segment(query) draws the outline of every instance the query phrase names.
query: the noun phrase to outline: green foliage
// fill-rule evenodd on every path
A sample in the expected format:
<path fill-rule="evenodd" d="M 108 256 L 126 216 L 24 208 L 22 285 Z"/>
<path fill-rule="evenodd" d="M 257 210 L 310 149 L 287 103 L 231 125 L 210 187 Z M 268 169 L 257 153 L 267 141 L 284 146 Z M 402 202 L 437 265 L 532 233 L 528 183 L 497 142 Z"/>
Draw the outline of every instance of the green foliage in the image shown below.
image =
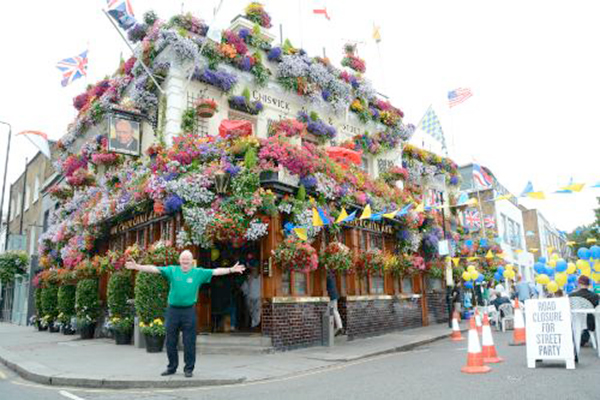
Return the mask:
<path fill-rule="evenodd" d="M 251 170 L 255 168 L 258 163 L 258 159 L 256 151 L 256 149 L 252 147 L 249 147 L 245 153 L 244 162 L 246 169 Z"/>
<path fill-rule="evenodd" d="M 71 317 L 75 315 L 75 309 L 76 285 L 61 285 L 58 290 L 57 301 L 58 299 L 58 306 L 59 318 L 60 322 L 67 323 L 70 321 Z"/>
<path fill-rule="evenodd" d="M 42 289 L 41 303 L 44 317 L 49 316 L 48 320 L 54 321 L 58 314 L 58 297 L 57 299 L 58 291 L 58 286 L 54 285 L 49 285 Z"/>
<path fill-rule="evenodd" d="M 107 303 L 111 316 L 123 318 L 124 317 L 130 316 L 131 312 L 130 307 L 127 302 L 129 299 L 133 298 L 133 286 L 131 280 L 131 272 L 127 270 L 112 273 L 109 280 L 107 290 Z"/>
<path fill-rule="evenodd" d="M 195 131 L 197 127 L 197 122 L 196 109 L 192 107 L 188 107 L 183 113 L 182 117 L 181 128 L 183 132 L 190 133 Z"/>
<path fill-rule="evenodd" d="M 141 333 L 145 335 L 156 336 L 166 336 L 166 328 L 163 322 L 160 318 L 156 318 L 156 319 L 147 324 L 142 322 L 140 323 Z"/>
<path fill-rule="evenodd" d="M 284 44 L 283 42 L 282 50 L 284 54 L 289 54 L 295 51 L 295 49 L 290 40 L 289 39 L 285 39 Z"/>
<path fill-rule="evenodd" d="M 242 96 L 248 101 L 246 102 L 250 102 L 251 98 L 250 99 L 251 95 L 250 91 L 247 87 L 243 89 Z"/>
<path fill-rule="evenodd" d="M 439 279 L 443 278 L 444 272 L 442 268 L 433 266 L 428 271 L 428 273 L 429 277 L 437 279 Z"/>
<path fill-rule="evenodd" d="M 76 290 L 76 303 L 77 323 L 79 327 L 91 325 L 96 322 L 100 314 L 100 304 L 98 296 L 98 279 L 83 279 L 78 282 Z"/>
<path fill-rule="evenodd" d="M 148 26 L 152 26 L 156 21 L 158 18 L 157 14 L 152 10 L 150 10 L 143 14 L 143 17 L 144 23 L 148 25 Z"/>
<path fill-rule="evenodd" d="M 304 186 L 304 185 L 301 184 L 299 187 L 296 197 L 297 200 L 302 202 L 306 200 L 306 190 Z"/>
<path fill-rule="evenodd" d="M 142 323 L 148 324 L 158 318 L 164 320 L 164 314 L 167 303 L 167 298 L 169 287 L 168 283 L 162 275 L 146 273 L 137 273 L 135 288 L 135 306 L 137 315 Z"/>
<path fill-rule="evenodd" d="M 42 305 L 42 288 L 40 287 L 36 287 L 34 295 L 35 301 L 36 314 L 40 319 L 43 315 L 42 314 L 43 310 Z"/>
<path fill-rule="evenodd" d="M 27 274 L 27 269 L 29 262 L 29 258 L 25 252 L 6 252 L 1 254 L 0 255 L 0 282 L 4 283 L 4 284 L 13 282 L 15 275 L 23 274 Z"/>
<path fill-rule="evenodd" d="M 311 111 L 309 115 L 310 119 L 315 122 L 319 121 L 320 119 L 319 115 L 315 111 Z"/>

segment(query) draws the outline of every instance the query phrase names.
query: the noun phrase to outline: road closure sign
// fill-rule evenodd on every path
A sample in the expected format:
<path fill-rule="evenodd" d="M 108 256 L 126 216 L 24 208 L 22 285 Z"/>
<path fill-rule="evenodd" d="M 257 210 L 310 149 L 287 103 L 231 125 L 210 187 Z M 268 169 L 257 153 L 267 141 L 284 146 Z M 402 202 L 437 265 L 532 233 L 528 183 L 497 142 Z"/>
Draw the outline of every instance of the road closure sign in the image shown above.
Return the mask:
<path fill-rule="evenodd" d="M 568 298 L 535 299 L 525 301 L 527 362 L 529 368 L 535 368 L 537 361 L 552 360 L 565 361 L 567 369 L 575 369 L 574 351 L 571 322 L 570 306 Z"/>

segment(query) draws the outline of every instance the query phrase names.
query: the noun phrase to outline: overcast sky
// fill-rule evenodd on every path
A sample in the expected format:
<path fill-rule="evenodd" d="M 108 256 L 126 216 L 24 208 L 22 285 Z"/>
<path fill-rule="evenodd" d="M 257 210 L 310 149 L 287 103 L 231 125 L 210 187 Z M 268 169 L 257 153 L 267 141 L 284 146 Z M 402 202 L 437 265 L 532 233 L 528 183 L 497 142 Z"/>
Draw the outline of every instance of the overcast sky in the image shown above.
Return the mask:
<path fill-rule="evenodd" d="M 597 1 L 507 0 L 500 3 L 459 0 L 371 1 L 343 0 L 269 0 L 264 2 L 274 21 L 272 32 L 279 36 L 279 24 L 283 24 L 283 35 L 314 55 L 325 53 L 335 62 L 340 63 L 344 41 L 359 41 L 359 53 L 367 61 L 367 76 L 379 91 L 389 96 L 393 103 L 405 111 L 405 121 L 416 124 L 429 105 L 433 104 L 451 146 L 451 156 L 461 163 L 476 161 L 490 168 L 503 185 L 518 196 L 529 179 L 540 190 L 553 191 L 570 180 L 592 183 L 599 181 L 598 153 L 600 145 L 597 120 L 600 107 L 600 63 L 599 50 L 600 26 L 597 22 L 600 6 Z M 117 69 L 120 54 L 129 57 L 129 51 L 101 11 L 107 2 L 100 0 L 64 0 L 60 2 L 21 0 L 2 4 L 0 15 L 0 37 L 4 62 L 0 64 L 0 120 L 12 123 L 14 133 L 26 129 L 39 129 L 58 139 L 75 116 L 72 98 L 84 90 L 87 83 L 92 83 Z M 600 189 L 588 189 L 577 195 L 554 195 L 544 201 L 523 199 L 524 206 L 540 209 L 549 220 L 565 231 L 593 221 L 593 212 Z M 153 8 L 164 20 L 182 10 L 189 11 L 209 21 L 219 1 L 131 0 L 136 17 Z M 89 77 L 62 89 L 60 73 L 55 67 L 57 60 L 81 53 L 85 48 L 89 49 Z M 35 155 L 35 148 L 23 138 L 13 138 L 8 175 L 12 183 L 24 169 L 24 159 Z M 458 87 L 470 87 L 475 96 L 449 111 L 445 98 L 447 91 Z M 222 11 L 235 17 L 248 2 L 238 0 L 224 0 Z M 373 24 L 381 26 L 382 40 L 378 49 L 371 37 Z M 0 158 L 5 156 L 6 128 L 0 125 Z M 327 6 L 331 21 L 312 14 L 312 9 Z"/>

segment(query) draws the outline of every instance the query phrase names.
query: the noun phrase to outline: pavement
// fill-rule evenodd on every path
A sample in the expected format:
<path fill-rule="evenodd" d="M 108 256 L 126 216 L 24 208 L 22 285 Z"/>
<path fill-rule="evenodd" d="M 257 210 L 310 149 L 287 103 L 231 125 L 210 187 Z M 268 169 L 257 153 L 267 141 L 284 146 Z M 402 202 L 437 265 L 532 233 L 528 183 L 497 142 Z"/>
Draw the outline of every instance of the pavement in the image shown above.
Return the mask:
<path fill-rule="evenodd" d="M 182 371 L 182 355 L 180 351 L 180 368 L 175 375 L 161 378 L 160 373 L 166 368 L 166 352 L 152 354 L 132 346 L 117 346 L 112 339 L 81 340 L 78 336 L 65 336 L 59 333 L 39 332 L 32 327 L 26 327 L 0 322 L 0 361 L 26 380 L 48 385 L 76 387 L 117 389 L 203 387 L 230 385 L 282 379 L 321 370 L 375 356 L 406 351 L 448 337 L 451 331 L 446 324 L 440 324 L 351 341 L 339 340 L 331 347 L 318 346 L 285 352 L 263 353 L 205 354 L 200 344 L 193 378 L 184 378 Z"/>

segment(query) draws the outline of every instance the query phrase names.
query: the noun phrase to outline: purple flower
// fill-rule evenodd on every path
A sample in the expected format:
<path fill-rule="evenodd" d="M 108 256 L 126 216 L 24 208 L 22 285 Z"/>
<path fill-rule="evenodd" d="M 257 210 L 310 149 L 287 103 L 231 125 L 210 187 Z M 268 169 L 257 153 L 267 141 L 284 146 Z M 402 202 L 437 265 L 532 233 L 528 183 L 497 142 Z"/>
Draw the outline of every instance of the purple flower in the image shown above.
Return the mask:
<path fill-rule="evenodd" d="M 326 89 L 324 89 L 321 94 L 323 99 L 323 100 L 328 101 L 331 95 L 330 91 Z"/>
<path fill-rule="evenodd" d="M 354 89 L 357 89 L 359 87 L 359 83 L 356 77 L 355 76 L 351 76 L 350 79 L 350 83 Z"/>
<path fill-rule="evenodd" d="M 173 194 L 168 197 L 167 198 L 165 202 L 165 211 L 170 214 L 173 213 L 178 212 L 181 208 L 183 204 L 183 200 L 176 194 Z"/>
<path fill-rule="evenodd" d="M 454 175 L 452 177 L 451 175 L 450 181 L 450 185 L 452 185 L 453 186 L 458 185 L 459 181 L 458 176 Z"/>
<path fill-rule="evenodd" d="M 411 237 L 411 233 L 410 231 L 406 229 L 402 229 L 397 232 L 397 238 L 402 241 L 409 241 Z"/>
<path fill-rule="evenodd" d="M 250 58 L 247 56 L 245 56 L 241 58 L 241 59 L 239 66 L 242 71 L 250 71 L 252 67 L 252 64 Z"/>
<path fill-rule="evenodd" d="M 299 182 L 301 184 L 307 189 L 311 189 L 317 186 L 317 180 L 314 176 L 310 175 L 309 175 L 302 177 Z"/>
<path fill-rule="evenodd" d="M 299 111 L 297 115 L 297 119 L 301 122 L 307 123 L 309 119 L 309 117 L 307 113 L 303 111 Z"/>
<path fill-rule="evenodd" d="M 245 97 L 243 96 L 233 96 L 232 95 L 231 100 L 236 106 L 241 107 L 245 107 L 247 103 L 247 101 Z"/>
<path fill-rule="evenodd" d="M 228 173 L 232 176 L 236 176 L 241 170 L 241 167 L 232 164 L 228 164 L 224 169 L 224 171 Z"/>
<path fill-rule="evenodd" d="M 175 172 L 171 172 L 163 176 L 163 179 L 166 181 L 170 181 L 176 179 L 179 175 L 179 174 Z"/>
<path fill-rule="evenodd" d="M 95 140 L 97 144 L 101 144 L 104 137 L 104 135 L 96 135 Z"/>
<path fill-rule="evenodd" d="M 239 37 L 244 40 L 250 35 L 250 31 L 248 29 L 244 28 L 242 28 L 238 33 Z"/>
<path fill-rule="evenodd" d="M 257 101 L 254 104 L 254 109 L 258 112 L 262 111 L 264 107 L 262 103 L 263 102 Z"/>
<path fill-rule="evenodd" d="M 217 70 L 217 71 L 207 68 L 203 70 L 196 68 L 192 78 L 219 88 L 225 92 L 229 91 L 234 87 L 237 82 L 237 77 L 223 70 Z"/>
<path fill-rule="evenodd" d="M 128 39 L 133 43 L 135 43 L 144 39 L 144 38 L 147 34 L 148 29 L 148 25 L 144 24 L 136 24 L 135 26 L 128 31 Z"/>
<path fill-rule="evenodd" d="M 269 61 L 281 61 L 282 51 L 283 50 L 279 47 L 273 47 L 269 52 L 267 57 Z"/>

